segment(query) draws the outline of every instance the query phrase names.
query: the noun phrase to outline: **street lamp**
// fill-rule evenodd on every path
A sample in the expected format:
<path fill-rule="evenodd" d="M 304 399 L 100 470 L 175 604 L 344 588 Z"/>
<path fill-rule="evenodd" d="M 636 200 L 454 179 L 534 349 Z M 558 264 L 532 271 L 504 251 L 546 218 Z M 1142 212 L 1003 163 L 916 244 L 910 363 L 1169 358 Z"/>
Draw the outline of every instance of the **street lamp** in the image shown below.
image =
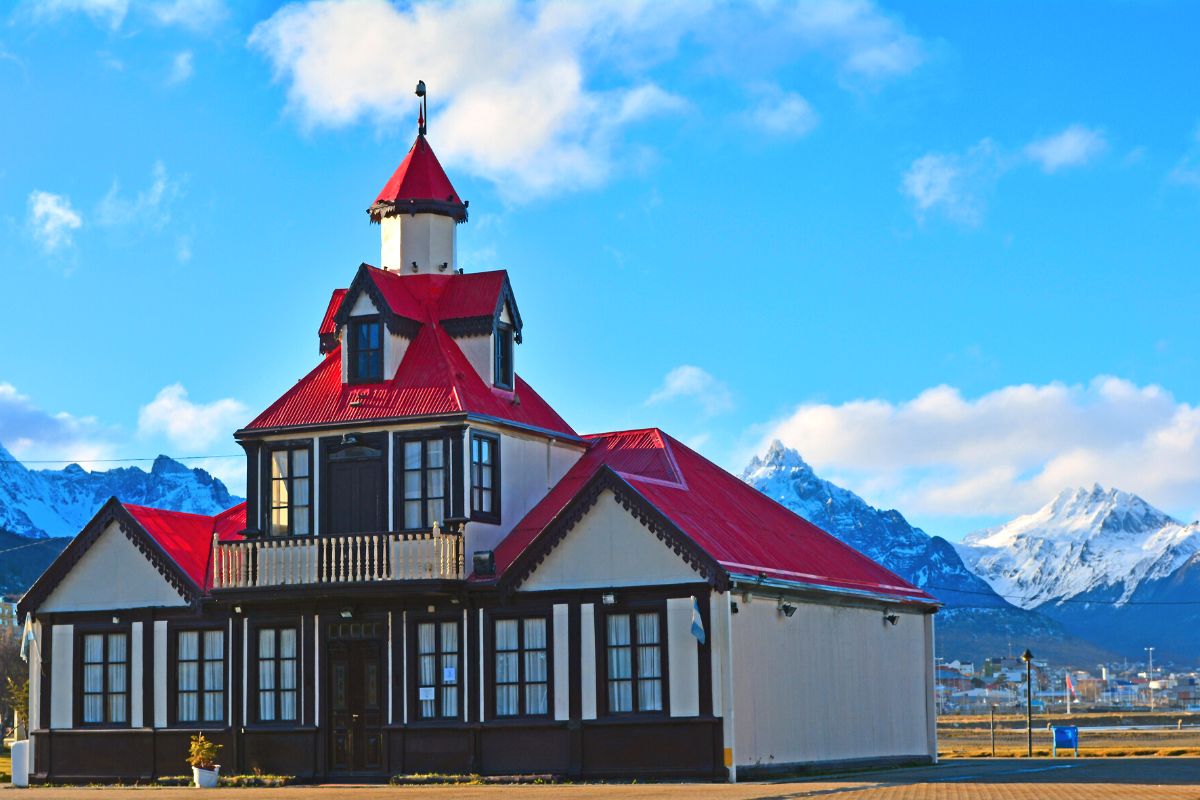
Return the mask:
<path fill-rule="evenodd" d="M 1148 677 L 1149 704 L 1151 713 L 1154 711 L 1154 704 L 1153 683 L 1154 679 L 1153 656 L 1154 646 L 1150 646 L 1143 649 L 1149 654 Z"/>
<path fill-rule="evenodd" d="M 1032 758 L 1032 692 L 1031 669 L 1033 657 L 1031 651 L 1027 648 L 1024 652 L 1021 657 L 1026 666 L 1027 690 L 1027 757 Z"/>

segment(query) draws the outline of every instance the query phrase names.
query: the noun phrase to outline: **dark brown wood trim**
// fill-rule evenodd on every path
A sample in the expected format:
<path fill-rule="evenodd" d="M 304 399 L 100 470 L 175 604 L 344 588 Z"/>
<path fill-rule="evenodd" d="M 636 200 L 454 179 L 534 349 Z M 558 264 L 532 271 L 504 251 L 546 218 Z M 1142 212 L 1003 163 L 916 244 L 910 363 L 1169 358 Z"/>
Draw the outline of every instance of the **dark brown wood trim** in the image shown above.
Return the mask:
<path fill-rule="evenodd" d="M 502 724 L 525 722 L 554 722 L 555 697 L 554 684 L 555 667 L 554 662 L 554 633 L 553 604 L 540 603 L 519 608 L 505 607 L 493 607 L 484 611 L 484 640 L 483 645 L 484 667 L 485 716 L 487 721 Z M 496 674 L 495 623 L 504 620 L 518 620 L 518 707 L 521 713 L 499 717 L 496 710 Z M 545 714 L 526 714 L 525 636 L 523 619 L 544 619 L 546 624 L 547 696 L 547 710 Z"/>
<path fill-rule="evenodd" d="M 246 536 L 256 534 L 261 530 L 261 499 L 259 485 L 260 470 L 259 455 L 262 445 L 257 441 L 240 441 L 239 443 L 245 452 L 247 481 L 246 492 L 246 518 L 247 530 L 243 532 Z"/>
<path fill-rule="evenodd" d="M 384 523 L 383 527 L 387 528 L 387 497 L 389 453 L 389 437 L 387 432 L 375 432 L 353 433 L 357 438 L 354 444 L 343 444 L 343 436 L 327 436 L 318 438 L 318 450 L 320 461 L 319 471 L 320 477 L 318 490 L 320 501 L 320 528 L 316 533 L 321 536 L 332 535 L 332 482 L 330 478 L 330 464 L 335 454 L 343 448 L 362 445 L 381 450 L 378 466 L 380 472 L 379 485 L 382 495 L 377 501 L 381 506 Z"/>
<path fill-rule="evenodd" d="M 569 673 L 568 774 L 575 779 L 582 775 L 583 761 L 582 718 L 583 697 L 582 682 L 583 665 L 582 660 L 582 603 L 577 598 L 568 604 L 568 661 L 571 666 Z"/>
<path fill-rule="evenodd" d="M 82 729 L 130 729 L 132 725 L 132 622 L 122 621 L 117 623 L 80 625 L 73 626 L 72 665 L 73 680 L 72 691 L 72 727 Z M 103 637 L 102 654 L 104 664 L 101 696 L 105 721 L 88 723 L 83 720 L 84 674 L 84 638 L 90 635 L 99 635 Z M 119 633 L 125 635 L 125 687 L 123 693 L 109 692 L 109 665 L 122 662 L 110 661 L 108 635 Z M 108 720 L 108 696 L 124 693 L 125 703 L 125 721 L 115 723 Z"/>
<path fill-rule="evenodd" d="M 452 443 L 455 437 L 450 433 L 458 427 L 426 430 L 410 430 L 395 432 L 391 434 L 393 491 L 392 529 L 396 531 L 428 531 L 436 520 L 423 520 L 423 524 L 416 528 L 406 528 L 404 517 L 404 447 L 406 443 L 421 442 L 422 472 L 422 515 L 426 514 L 425 453 L 424 443 L 428 441 L 441 441 L 443 445 L 443 504 L 447 519 L 453 518 L 453 478 L 462 466 L 455 466 Z M 459 459 L 461 464 L 461 436 L 460 434 Z"/>
<path fill-rule="evenodd" d="M 460 606 L 451 606 L 447 608 L 440 608 L 433 613 L 410 611 L 407 616 L 407 651 L 405 655 L 410 668 L 406 676 L 407 680 L 401 684 L 401 690 L 407 692 L 409 712 L 407 726 L 414 727 L 441 726 L 456 720 L 463 721 L 466 708 L 466 692 L 464 648 L 465 636 L 462 621 L 462 611 Z M 442 644 L 440 624 L 444 622 L 455 622 L 458 631 L 457 676 L 458 674 L 457 691 L 458 714 L 452 717 L 423 718 L 420 714 L 419 683 L 418 626 L 423 623 L 433 623 L 438 626 L 437 635 L 439 654 L 437 669 L 441 669 L 440 649 Z M 442 702 L 440 695 L 436 700 L 440 711 Z"/>
<path fill-rule="evenodd" d="M 219 618 L 186 620 L 172 620 L 168 622 L 166 646 L 167 652 L 166 674 L 167 682 L 167 721 L 169 727 L 182 727 L 202 729 L 222 729 L 231 723 L 226 719 L 228 706 L 229 686 L 224 687 L 223 694 L 222 719 L 215 721 L 207 721 L 200 719 L 193 721 L 179 721 L 178 716 L 178 638 L 180 632 L 195 631 L 200 633 L 198 671 L 198 715 L 203 716 L 203 693 L 207 688 L 204 680 L 203 669 L 204 646 L 203 637 L 204 632 L 217 630 L 221 631 L 223 639 L 222 674 L 227 677 L 230 653 L 228 638 L 227 620 Z"/>
<path fill-rule="evenodd" d="M 514 591 L 531 575 L 550 553 L 582 519 L 595 504 L 605 490 L 613 491 L 614 499 L 638 521 L 695 570 L 705 580 L 721 592 L 728 584 L 728 575 L 718 563 L 626 481 L 605 464 L 579 491 L 567 506 L 558 514 L 508 567 L 497 582 L 502 591 Z"/>
<path fill-rule="evenodd" d="M 597 604 L 595 608 L 596 622 L 596 655 L 597 715 L 598 719 L 656 720 L 670 717 L 670 673 L 669 640 L 666 598 L 650 600 L 623 598 L 612 605 Z M 631 685 L 633 712 L 614 712 L 609 708 L 608 688 L 607 617 L 612 614 L 628 614 L 630 618 L 631 658 Z M 638 711 L 638 641 L 636 629 L 636 614 L 648 612 L 657 613 L 659 620 L 658 638 L 662 708 L 657 711 Z"/>
<path fill-rule="evenodd" d="M 143 722 L 143 727 L 152 728 L 155 724 L 155 710 L 154 693 L 155 677 L 154 672 L 155 622 L 152 614 L 147 614 L 140 618 L 142 634 L 142 678 L 141 682 Z"/>
<path fill-rule="evenodd" d="M 315 535 L 315 503 L 317 488 L 316 483 L 317 473 L 314 440 L 308 438 L 264 442 L 261 447 L 261 470 L 262 480 L 258 489 L 259 507 L 261 511 L 261 522 L 257 532 L 264 536 L 271 536 L 271 523 L 273 480 L 272 470 L 274 453 L 284 451 L 294 451 L 303 450 L 307 452 L 308 460 L 309 499 L 308 506 L 308 534 L 295 534 L 291 532 L 293 517 L 289 506 L 289 532 L 278 537 L 295 536 L 306 538 Z M 291 488 L 292 476 L 289 476 L 289 492 Z M 247 491 L 248 497 L 252 496 L 248 486 Z M 289 454 L 289 469 L 291 469 L 291 458 Z M 247 520 L 251 519 L 248 513 Z"/>
<path fill-rule="evenodd" d="M 500 524 L 502 520 L 502 444 L 502 437 L 496 434 L 471 428 L 469 436 L 469 444 L 466 461 L 469 490 L 470 520 L 490 524 Z M 486 440 L 491 444 L 493 457 L 492 472 L 492 512 L 485 512 L 475 509 L 474 444 L 476 440 Z"/>

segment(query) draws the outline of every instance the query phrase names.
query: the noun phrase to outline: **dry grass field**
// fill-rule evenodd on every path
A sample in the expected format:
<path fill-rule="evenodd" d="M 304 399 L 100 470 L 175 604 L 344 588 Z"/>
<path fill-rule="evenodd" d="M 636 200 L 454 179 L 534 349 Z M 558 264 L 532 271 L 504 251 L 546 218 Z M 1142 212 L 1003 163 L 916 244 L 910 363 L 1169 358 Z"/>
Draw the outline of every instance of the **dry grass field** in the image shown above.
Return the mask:
<path fill-rule="evenodd" d="M 1035 714 L 1033 720 L 1034 756 L 1050 756 L 1052 737 L 1049 725 L 1075 725 L 1079 727 L 1080 757 L 1181 756 L 1200 756 L 1200 714 L 1176 712 L 1138 713 Z M 992 756 L 988 715 L 977 716 L 946 716 L 939 719 L 939 755 L 944 758 L 966 758 Z M 1024 715 L 998 714 L 996 720 L 995 755 L 999 757 L 1024 756 L 1027 748 L 1026 723 Z M 1144 729 L 1102 730 L 1106 728 L 1129 728 L 1133 726 L 1155 726 Z M 1060 750 L 1060 758 L 1071 754 Z"/>

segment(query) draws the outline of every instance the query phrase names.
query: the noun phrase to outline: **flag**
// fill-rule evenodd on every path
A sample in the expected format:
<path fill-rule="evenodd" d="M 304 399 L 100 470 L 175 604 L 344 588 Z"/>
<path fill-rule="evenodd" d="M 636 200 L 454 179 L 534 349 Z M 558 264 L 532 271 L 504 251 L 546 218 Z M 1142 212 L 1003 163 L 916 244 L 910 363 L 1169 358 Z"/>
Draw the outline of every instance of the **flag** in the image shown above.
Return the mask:
<path fill-rule="evenodd" d="M 1070 676 L 1068 672 L 1065 677 L 1066 687 L 1070 696 L 1073 698 L 1075 697 L 1075 690 Z"/>
<path fill-rule="evenodd" d="M 698 599 L 692 596 L 693 604 L 691 627 L 691 632 L 701 645 L 705 644 L 706 640 L 706 634 L 703 625 Z"/>
<path fill-rule="evenodd" d="M 29 657 L 29 644 L 34 641 L 34 635 L 31 614 L 27 613 L 24 625 L 20 650 L 20 658 L 28 663 Z"/>

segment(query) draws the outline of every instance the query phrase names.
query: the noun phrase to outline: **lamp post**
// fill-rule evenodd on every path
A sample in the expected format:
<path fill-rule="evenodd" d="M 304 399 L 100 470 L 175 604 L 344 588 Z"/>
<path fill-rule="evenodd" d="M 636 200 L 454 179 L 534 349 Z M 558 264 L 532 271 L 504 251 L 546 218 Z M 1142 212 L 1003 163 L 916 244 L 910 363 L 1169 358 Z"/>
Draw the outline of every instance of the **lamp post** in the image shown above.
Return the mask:
<path fill-rule="evenodd" d="M 1155 647 L 1150 646 L 1143 649 L 1149 654 L 1148 677 L 1149 705 L 1152 714 L 1154 710 L 1154 704 L 1153 683 L 1154 679 L 1153 654 Z"/>
<path fill-rule="evenodd" d="M 995 716 L 996 704 L 992 703 L 990 706 L 990 727 L 991 749 L 991 756 L 995 758 L 995 724 L 994 720 Z"/>
<path fill-rule="evenodd" d="M 1027 690 L 1027 757 L 1032 758 L 1032 687 L 1031 672 L 1033 655 L 1027 647 L 1021 657 L 1026 666 Z"/>

